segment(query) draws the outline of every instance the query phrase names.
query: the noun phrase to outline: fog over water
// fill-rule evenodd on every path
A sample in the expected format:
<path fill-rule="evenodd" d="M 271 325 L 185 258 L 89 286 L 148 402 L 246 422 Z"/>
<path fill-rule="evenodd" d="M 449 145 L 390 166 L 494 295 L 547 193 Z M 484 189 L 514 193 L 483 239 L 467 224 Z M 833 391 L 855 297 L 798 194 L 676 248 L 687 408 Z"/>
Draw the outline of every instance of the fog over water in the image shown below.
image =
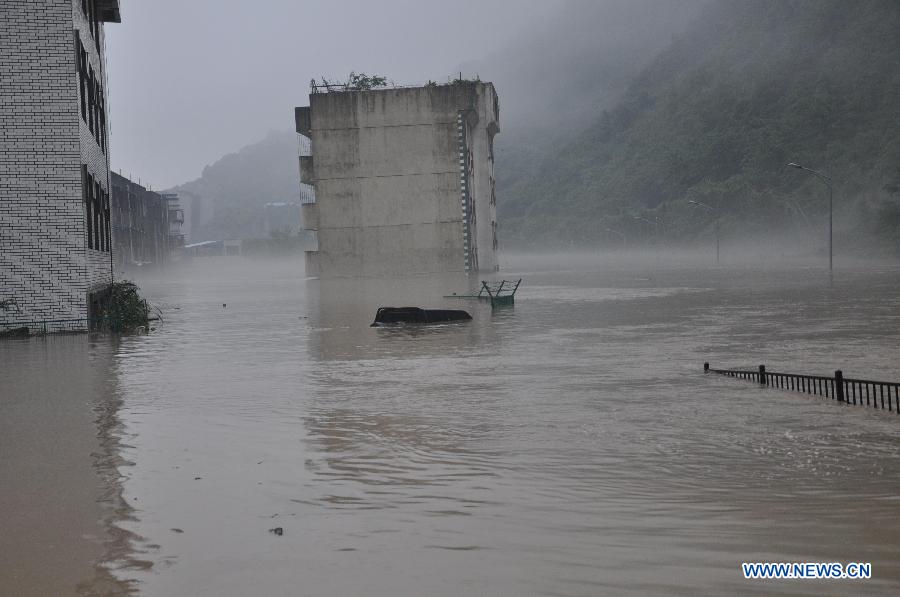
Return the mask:
<path fill-rule="evenodd" d="M 832 288 L 820 261 L 777 267 L 713 267 L 708 255 L 637 256 L 507 255 L 502 276 L 524 279 L 514 307 L 492 311 L 487 304 L 440 297 L 468 288 L 464 276 L 328 282 L 304 278 L 297 262 L 268 264 L 226 258 L 202 260 L 169 277 L 143 279 L 144 292 L 164 309 L 165 321 L 152 334 L 109 338 L 42 338 L 0 343 L 0 357 L 16 375 L 0 378 L 5 415 L 0 421 L 0 477 L 5 485 L 30 466 L 97 479 L 83 482 L 85 496 L 66 502 L 81 511 L 86 530 L 101 509 L 106 527 L 56 535 L 54 554 L 97 551 L 99 569 L 55 569 L 88 592 L 115 578 L 145 595 L 496 595 L 719 594 L 730 591 L 770 594 L 887 594 L 900 587 L 900 511 L 897 415 L 703 373 L 701 364 L 827 374 L 840 367 L 847 375 L 898 381 L 900 269 L 890 265 L 840 270 Z M 871 581 L 747 583 L 740 574 L 741 561 L 872 561 Z M 376 307 L 401 304 L 468 308 L 474 321 L 430 327 L 370 328 Z M 56 523 L 51 517 L 21 518 L 40 506 L 23 499 L 2 508 L 3 554 L 44 540 Z M 47 421 L 59 404 L 102 407 L 78 424 L 53 429 L 66 460 L 45 459 L 34 450 L 28 430 Z M 34 558 L 18 565 L 36 579 L 52 560 Z M 84 372 L 65 385 L 48 378 L 49 370 Z M 102 556 L 98 540 L 117 537 Z M 112 461 L 96 445 L 116 451 Z"/>

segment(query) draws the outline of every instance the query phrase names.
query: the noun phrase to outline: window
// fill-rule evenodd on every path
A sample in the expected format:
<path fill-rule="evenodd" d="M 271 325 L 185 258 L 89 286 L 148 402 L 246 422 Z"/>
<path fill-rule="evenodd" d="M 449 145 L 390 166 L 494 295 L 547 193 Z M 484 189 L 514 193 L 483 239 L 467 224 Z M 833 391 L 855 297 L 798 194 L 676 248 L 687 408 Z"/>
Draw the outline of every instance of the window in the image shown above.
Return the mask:
<path fill-rule="evenodd" d="M 94 232 L 93 245 L 94 250 L 103 250 L 100 242 L 101 236 L 102 216 L 99 201 L 98 184 L 91 177 L 91 187 L 92 209 L 94 216 L 94 223 L 93 228 Z"/>
<path fill-rule="evenodd" d="M 89 130 L 93 133 L 95 133 L 95 116 L 96 112 L 95 105 L 96 94 L 95 85 L 95 79 L 93 69 L 89 67 L 88 76 L 88 122 Z"/>
<path fill-rule="evenodd" d="M 100 78 L 89 64 L 88 54 L 84 49 L 76 32 L 77 47 L 76 56 L 78 69 L 81 116 L 96 140 L 101 149 L 105 154 L 107 147 L 107 135 L 106 128 L 107 118 L 105 106 L 105 94 Z"/>
<path fill-rule="evenodd" d="M 110 197 L 109 193 L 103 192 L 103 200 L 104 210 L 103 210 L 105 226 L 105 249 L 107 252 L 111 252 L 111 220 Z"/>
<path fill-rule="evenodd" d="M 94 40 L 96 48 L 100 53 L 100 39 L 99 41 L 100 23 L 97 15 L 96 0 L 81 0 L 82 10 L 88 22 L 91 34 Z"/>
<path fill-rule="evenodd" d="M 100 36 L 101 26 L 101 22 L 98 16 L 98 12 L 96 4 L 96 0 L 81 0 L 81 9 L 88 23 L 88 27 L 92 37 L 93 37 L 95 46 L 98 52 L 101 53 Z"/>
<path fill-rule="evenodd" d="M 85 203 L 86 209 L 87 239 L 88 248 L 93 250 L 93 207 L 92 182 L 88 173 L 85 165 L 82 165 L 82 179 L 83 199 Z"/>
<path fill-rule="evenodd" d="M 87 56 L 80 38 L 80 33 L 76 29 L 75 33 L 76 45 L 75 51 L 79 83 L 81 118 L 87 122 Z"/>
<path fill-rule="evenodd" d="M 107 135 L 106 128 L 107 118 L 105 106 L 105 95 L 100 74 L 95 72 L 90 64 L 89 55 L 85 49 L 79 32 L 76 30 L 75 34 L 76 44 L 76 60 L 78 72 L 81 116 L 103 152 L 107 151 Z M 96 34 L 99 30 L 95 26 L 99 26 L 96 20 L 96 11 L 93 0 L 86 0 L 82 2 L 82 7 L 91 20 L 92 25 L 91 32 Z"/>
<path fill-rule="evenodd" d="M 104 235 L 104 228 L 102 202 L 102 191 L 98 182 L 94 180 L 94 201 L 95 223 L 95 238 L 94 245 L 95 249 L 101 251 L 105 250 L 103 243 Z"/>
<path fill-rule="evenodd" d="M 87 170 L 86 165 L 82 165 L 83 197 L 86 205 L 87 243 L 88 249 L 109 252 L 111 247 L 110 204 L 109 194 L 104 191 L 101 185 Z"/>
<path fill-rule="evenodd" d="M 99 118 L 98 127 L 99 131 L 98 140 L 101 149 L 105 154 L 106 150 L 106 123 L 105 100 L 105 96 L 103 86 L 99 85 L 98 103 L 99 109 Z"/>

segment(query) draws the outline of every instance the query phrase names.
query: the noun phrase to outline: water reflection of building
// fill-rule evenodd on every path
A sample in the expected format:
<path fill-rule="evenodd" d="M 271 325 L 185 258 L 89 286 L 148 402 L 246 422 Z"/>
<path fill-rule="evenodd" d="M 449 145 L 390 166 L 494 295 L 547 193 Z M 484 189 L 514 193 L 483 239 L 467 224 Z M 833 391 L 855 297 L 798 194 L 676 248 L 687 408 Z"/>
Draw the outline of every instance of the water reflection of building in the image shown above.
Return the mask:
<path fill-rule="evenodd" d="M 479 506 L 485 500 L 484 477 L 494 474 L 486 464 L 492 454 L 471 448 L 476 433 L 458 434 L 460 389 L 483 382 L 459 373 L 478 361 L 471 353 L 497 349 L 499 341 L 487 304 L 440 298 L 445 294 L 466 289 L 467 277 L 461 274 L 385 280 L 375 278 L 307 281 L 308 355 L 316 363 L 309 370 L 309 409 L 304 421 L 307 432 L 305 439 L 309 447 L 307 467 L 317 480 L 318 494 L 311 497 L 319 505 L 330 510 L 395 509 L 399 498 L 407 504 L 421 503 L 434 512 L 452 513 Z M 464 308 L 475 316 L 473 321 L 427 326 L 369 327 L 378 305 L 411 305 Z M 440 492 L 425 491 L 426 487 L 440 487 Z"/>
<path fill-rule="evenodd" d="M 103 561 L 128 559 L 130 536 L 114 526 L 131 512 L 122 497 L 121 457 L 119 412 L 122 402 L 116 382 L 115 361 L 116 341 L 109 338 L 94 339 L 86 335 L 67 335 L 0 343 L 0 362 L 4 363 L 0 384 L 3 412 L 0 418 L 0 574 L 3 595 L 124 595 L 125 587 L 102 565 Z"/>
<path fill-rule="evenodd" d="M 445 356 L 477 346 L 496 342 L 496 328 L 481 323 L 482 318 L 491 317 L 490 307 L 479 301 L 468 301 L 443 297 L 454 292 L 466 293 L 473 281 L 463 273 L 384 279 L 375 278 L 310 280 L 306 286 L 310 322 L 314 329 L 309 336 L 311 358 L 323 360 L 364 360 L 384 357 Z M 474 316 L 475 321 L 431 326 L 405 326 L 378 328 L 370 328 L 377 308 L 382 306 L 418 306 L 434 308 L 464 309 Z"/>

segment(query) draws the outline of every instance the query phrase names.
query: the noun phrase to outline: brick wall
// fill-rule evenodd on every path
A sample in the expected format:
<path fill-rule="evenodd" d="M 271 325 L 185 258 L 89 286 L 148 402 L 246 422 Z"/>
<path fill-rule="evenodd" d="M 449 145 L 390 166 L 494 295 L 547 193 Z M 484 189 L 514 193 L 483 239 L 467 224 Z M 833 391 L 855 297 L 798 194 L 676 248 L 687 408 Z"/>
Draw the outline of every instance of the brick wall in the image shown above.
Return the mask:
<path fill-rule="evenodd" d="M 22 312 L 0 311 L 0 321 L 75 318 L 87 318 L 87 296 L 90 290 L 110 282 L 110 253 L 86 249 L 86 213 L 82 192 L 81 167 L 83 163 L 108 191 L 108 159 L 81 118 L 74 29 L 79 31 L 93 68 L 105 80 L 103 66 L 79 0 L 31 0 L 0 3 L 0 204 L 0 300 L 15 299 Z"/>
<path fill-rule="evenodd" d="M 79 115 L 80 163 L 87 165 L 87 170 L 101 185 L 106 193 L 111 197 L 112 191 L 109 169 L 109 151 L 108 142 L 105 152 L 101 147 L 85 121 Z M 99 44 L 95 43 L 91 31 L 89 21 L 82 8 L 81 0 L 72 0 L 71 5 L 73 27 L 77 29 L 89 62 L 102 83 L 105 94 L 108 87 L 105 68 L 105 46 L 104 25 L 99 26 Z M 109 252 L 88 249 L 86 239 L 83 243 L 86 256 L 86 292 L 102 288 L 110 283 L 113 264 Z M 86 238 L 86 211 L 83 211 L 82 224 Z M 73 82 L 76 88 L 76 98 L 78 88 L 77 77 Z M 108 131 L 103 132 L 108 140 Z"/>

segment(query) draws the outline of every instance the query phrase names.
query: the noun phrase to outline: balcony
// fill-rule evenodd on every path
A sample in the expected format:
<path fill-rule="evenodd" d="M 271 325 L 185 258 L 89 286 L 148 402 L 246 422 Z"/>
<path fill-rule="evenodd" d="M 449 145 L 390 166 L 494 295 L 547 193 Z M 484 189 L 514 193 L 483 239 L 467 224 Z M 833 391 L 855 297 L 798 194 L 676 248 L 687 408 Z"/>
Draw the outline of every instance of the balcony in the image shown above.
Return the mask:
<path fill-rule="evenodd" d="M 310 137 L 311 125 L 311 119 L 310 108 L 308 107 L 299 107 L 295 108 L 295 116 L 296 132 L 307 137 Z"/>
<path fill-rule="evenodd" d="M 314 187 L 310 185 L 301 183 L 300 186 L 300 205 L 311 205 L 316 203 L 316 199 Z"/>
<path fill-rule="evenodd" d="M 301 183 L 308 184 L 312 184 L 314 180 L 314 174 L 313 157 L 306 155 L 299 156 L 300 172 Z"/>

